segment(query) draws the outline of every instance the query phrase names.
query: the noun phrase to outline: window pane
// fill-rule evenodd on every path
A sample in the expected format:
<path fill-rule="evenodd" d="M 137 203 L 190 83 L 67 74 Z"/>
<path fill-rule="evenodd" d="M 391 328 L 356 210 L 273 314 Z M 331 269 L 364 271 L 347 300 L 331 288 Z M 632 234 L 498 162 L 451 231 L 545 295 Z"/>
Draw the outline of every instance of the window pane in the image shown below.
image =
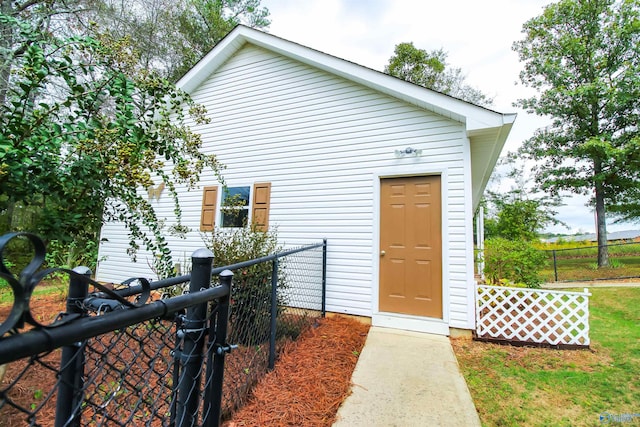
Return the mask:
<path fill-rule="evenodd" d="M 222 227 L 243 227 L 247 224 L 248 218 L 248 208 L 240 208 L 230 211 L 222 212 Z"/>
<path fill-rule="evenodd" d="M 244 186 L 242 187 L 228 187 L 224 189 L 223 196 L 221 214 L 221 221 L 222 227 L 243 227 L 248 223 L 250 188 L 249 186 Z"/>
<path fill-rule="evenodd" d="M 227 187 L 223 194 L 223 200 L 222 205 L 224 206 L 228 205 L 239 206 L 248 206 L 249 204 L 250 186 L 244 187 Z"/>

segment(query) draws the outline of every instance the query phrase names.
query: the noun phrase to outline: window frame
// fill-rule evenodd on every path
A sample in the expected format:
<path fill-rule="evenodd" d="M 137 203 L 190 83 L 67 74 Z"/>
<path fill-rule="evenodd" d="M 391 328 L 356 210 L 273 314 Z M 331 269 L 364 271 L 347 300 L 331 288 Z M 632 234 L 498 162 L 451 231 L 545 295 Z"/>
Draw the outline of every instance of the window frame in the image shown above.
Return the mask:
<path fill-rule="evenodd" d="M 229 229 L 246 227 L 246 224 L 251 224 L 252 218 L 252 208 L 254 192 L 253 185 L 249 184 L 250 185 L 235 185 L 231 186 L 227 185 L 221 186 L 222 191 L 220 191 L 219 202 L 219 206 L 217 214 L 218 223 L 220 228 Z M 224 226 L 224 220 L 225 208 L 224 203 L 227 193 L 227 189 L 231 189 L 233 188 L 248 188 L 248 196 L 246 205 L 236 207 L 231 209 L 243 210 L 247 211 L 246 218 L 247 223 L 242 225 Z"/>

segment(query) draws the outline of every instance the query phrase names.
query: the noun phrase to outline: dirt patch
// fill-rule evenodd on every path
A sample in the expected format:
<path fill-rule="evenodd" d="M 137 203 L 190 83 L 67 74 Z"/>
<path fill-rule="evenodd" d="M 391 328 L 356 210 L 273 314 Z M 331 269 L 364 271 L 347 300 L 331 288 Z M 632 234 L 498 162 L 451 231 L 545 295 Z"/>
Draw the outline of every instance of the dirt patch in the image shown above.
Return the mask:
<path fill-rule="evenodd" d="M 504 355 L 505 365 L 523 368 L 530 370 L 554 370 L 565 369 L 588 372 L 593 372 L 598 366 L 610 364 L 612 360 L 608 353 L 595 343 L 590 349 L 570 350 L 559 350 L 546 348 L 522 346 L 515 346 L 473 341 L 466 339 L 450 339 L 456 356 L 461 364 L 466 360 L 477 360 L 488 351 L 498 352 Z"/>
<path fill-rule="evenodd" d="M 35 320 L 43 324 L 49 324 L 53 322 L 59 314 L 65 310 L 66 293 L 66 289 L 62 287 L 57 283 L 52 283 L 47 282 L 39 284 L 35 290 L 43 294 L 34 296 L 30 303 L 30 310 Z M 5 295 L 8 302 L 4 303 L 0 303 L 0 323 L 4 322 L 9 315 L 13 304 L 13 294 L 10 288 L 6 287 L 0 290 L 0 294 Z"/>
<path fill-rule="evenodd" d="M 640 277 L 627 277 L 629 278 L 609 279 L 604 279 L 593 282 L 593 284 L 606 284 L 608 285 L 617 283 L 640 284 Z"/>

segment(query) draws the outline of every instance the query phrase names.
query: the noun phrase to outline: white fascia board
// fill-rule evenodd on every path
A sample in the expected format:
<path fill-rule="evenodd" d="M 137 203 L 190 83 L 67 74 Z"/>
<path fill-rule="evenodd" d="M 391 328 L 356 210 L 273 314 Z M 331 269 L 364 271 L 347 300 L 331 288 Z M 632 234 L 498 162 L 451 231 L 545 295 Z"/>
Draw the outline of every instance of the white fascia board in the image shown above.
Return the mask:
<path fill-rule="evenodd" d="M 284 39 L 241 25 L 232 31 L 208 54 L 180 79 L 176 86 L 191 94 L 213 72 L 246 43 L 255 45 L 355 82 L 453 120 L 465 124 L 469 133 L 503 126 L 511 115 L 505 115 L 432 90 L 427 89 L 380 72 Z"/>
<path fill-rule="evenodd" d="M 246 40 L 248 42 L 291 58 L 306 64 L 389 95 L 458 122 L 467 124 L 467 131 L 497 127 L 503 125 L 504 119 L 502 114 L 471 104 L 467 102 L 414 84 L 325 53 L 282 39 L 263 33 L 254 30 L 256 36 Z"/>
<path fill-rule="evenodd" d="M 471 117 L 469 117 L 466 123 L 467 135 L 471 137 L 478 133 L 483 133 L 493 128 L 497 129 L 506 127 L 508 131 L 510 130 L 516 118 L 517 114 L 513 113 L 498 113 L 488 110 L 484 111 L 491 114 L 477 114 Z M 506 142 L 506 136 L 509 132 L 507 132 L 504 138 Z M 503 140 L 501 144 L 505 144 Z"/>
<path fill-rule="evenodd" d="M 238 27 L 231 32 L 223 39 L 205 56 L 179 80 L 176 84 L 178 88 L 190 94 L 194 92 L 209 76 L 246 43 L 243 37 L 233 37 L 235 31 L 244 27 Z"/>

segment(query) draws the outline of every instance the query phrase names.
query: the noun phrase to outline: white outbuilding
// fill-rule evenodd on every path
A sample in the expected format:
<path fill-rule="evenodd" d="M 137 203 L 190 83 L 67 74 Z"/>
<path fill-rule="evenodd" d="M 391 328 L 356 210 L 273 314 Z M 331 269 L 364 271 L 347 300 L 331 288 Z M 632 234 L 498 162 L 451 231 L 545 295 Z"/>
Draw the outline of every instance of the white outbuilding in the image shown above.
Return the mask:
<path fill-rule="evenodd" d="M 203 151 L 215 154 L 224 165 L 225 194 L 236 194 L 247 201 L 244 215 L 250 222 L 277 227 L 279 239 L 287 248 L 327 238 L 327 311 L 370 317 L 375 325 L 449 335 L 451 329 L 475 329 L 473 216 L 515 118 L 515 114 L 503 114 L 413 84 L 281 38 L 239 25 L 177 83 L 207 109 L 211 123 L 191 127 L 203 137 Z M 203 245 L 199 230 L 239 225 L 220 211 L 222 188 L 213 175 L 204 176 L 199 191 L 182 192 L 183 224 L 191 228 L 186 240 L 169 238 L 174 257 L 179 260 Z M 136 264 L 127 256 L 128 236 L 120 223 L 103 226 L 97 279 L 116 282 L 135 276 L 154 277 L 142 252 Z M 171 218 L 172 201 L 158 196 L 153 202 L 160 217 Z"/>

